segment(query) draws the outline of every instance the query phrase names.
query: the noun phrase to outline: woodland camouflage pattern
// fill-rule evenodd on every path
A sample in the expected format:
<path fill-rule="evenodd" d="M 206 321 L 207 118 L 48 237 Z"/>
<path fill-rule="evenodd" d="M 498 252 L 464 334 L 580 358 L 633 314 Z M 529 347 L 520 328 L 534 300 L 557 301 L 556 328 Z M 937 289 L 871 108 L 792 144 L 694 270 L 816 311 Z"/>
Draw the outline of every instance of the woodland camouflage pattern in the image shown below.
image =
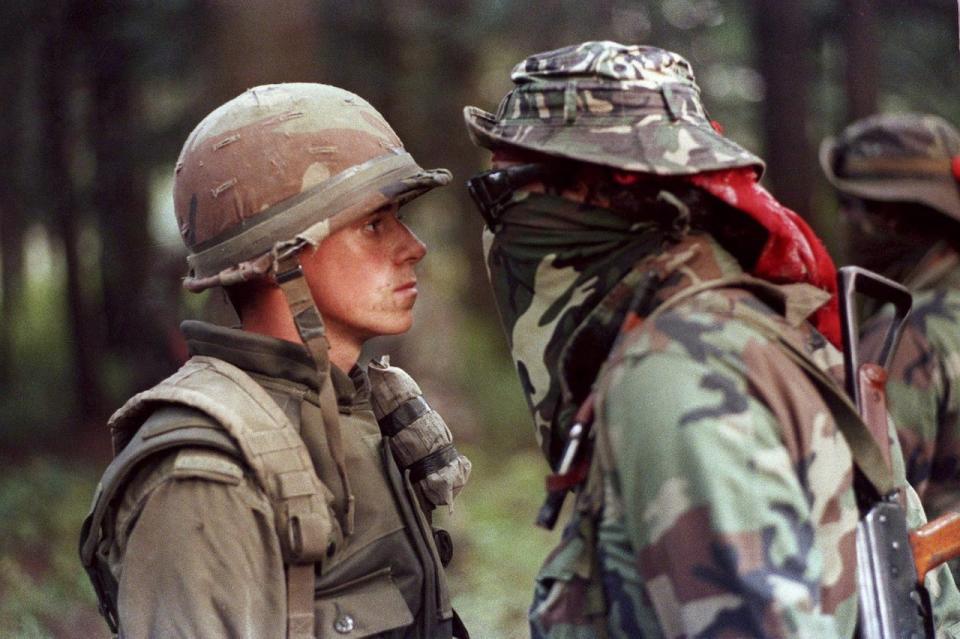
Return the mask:
<path fill-rule="evenodd" d="M 486 229 L 484 239 L 493 290 L 525 395 L 534 418 L 537 439 L 551 463 L 558 463 L 578 397 L 582 398 L 593 379 L 589 374 L 566 377 L 559 373 L 566 364 L 595 374 L 613 341 L 578 349 L 568 349 L 569 338 L 590 315 L 604 314 L 604 323 L 621 321 L 643 275 L 630 269 L 634 263 L 646 254 L 659 250 L 667 236 L 652 224 L 585 203 L 574 204 L 556 195 L 531 195 L 520 192 L 502 218 L 502 227 L 495 236 Z"/>
<path fill-rule="evenodd" d="M 592 472 L 561 543 L 542 568 L 530 617 L 533 637 L 850 637 L 856 622 L 854 533 L 858 515 L 852 487 L 851 454 L 832 416 L 806 375 L 783 355 L 780 348 L 742 317 L 773 324 L 829 373 L 840 374 L 842 356 L 806 323 L 791 325 L 750 291 L 730 289 L 699 294 L 624 335 L 600 378 L 595 433 L 599 433 Z M 735 260 L 708 237 L 694 234 L 669 251 L 642 260 L 630 273 L 655 271 L 663 283 L 653 305 L 704 281 L 742 274 Z M 613 319 L 628 300 L 617 287 L 576 332 L 566 348 L 585 352 L 610 341 L 621 323 Z M 927 579 L 929 589 L 947 611 L 957 598 L 952 580 L 941 571 Z M 909 498 L 911 526 L 924 518 L 914 493 L 905 486 L 902 462 L 894 450 L 895 473 Z M 781 299 L 765 300 L 773 306 L 783 305 L 786 298 L 804 299 L 808 285 L 780 286 Z M 586 372 L 565 366 L 561 372 L 567 379 Z"/>
<path fill-rule="evenodd" d="M 537 185 L 515 195 L 501 216 L 496 233 L 484 230 L 484 251 L 497 305 L 545 453 L 555 469 L 575 412 L 592 389 L 596 392 L 590 472 L 560 543 L 542 567 L 529 617 L 533 639 L 737 637 L 852 637 L 856 623 L 855 534 L 858 512 L 852 484 L 852 455 L 832 413 L 807 374 L 785 352 L 784 339 L 839 385 L 843 358 L 806 320 L 830 296 L 809 284 L 775 285 L 748 279 L 741 264 L 705 232 L 664 224 L 646 208 L 625 216 L 598 203 L 562 197 Z M 530 57 L 513 71 L 516 87 L 493 116 L 468 108 L 464 115 L 476 143 L 489 149 L 520 148 L 591 163 L 664 175 L 679 175 L 732 167 L 761 167 L 760 160 L 713 132 L 702 107 L 688 62 L 660 49 L 590 42 Z M 960 624 L 957 591 L 948 570 L 942 568 L 927 578 L 939 628 Z M 894 474 L 914 527 L 924 520 L 916 495 L 906 483 L 898 444 L 893 443 Z M 681 300 L 680 296 L 721 279 L 726 285 Z M 633 313 L 639 320 L 621 335 L 620 328 Z"/>
<path fill-rule="evenodd" d="M 892 203 L 883 212 L 899 224 L 915 222 L 918 210 L 905 205 L 922 204 L 947 218 L 938 230 L 911 227 L 911 233 L 899 232 L 881 224 L 861 224 L 853 240 L 858 254 L 881 274 L 901 280 L 915 294 L 914 303 L 897 355 L 889 372 L 888 397 L 907 464 L 907 478 L 920 495 L 929 515 L 936 516 L 960 508 L 960 255 L 952 242 L 939 235 L 956 233 L 953 220 L 960 220 L 960 199 L 956 159 L 960 152 L 960 133 L 943 119 L 932 115 L 907 113 L 875 115 L 852 123 L 835 139 L 826 139 L 821 148 L 821 162 L 828 178 L 844 195 Z M 880 349 L 888 318 L 885 314 L 866 326 L 863 338 L 864 354 L 873 358 Z M 866 221 L 871 217 L 868 205 Z"/>
<path fill-rule="evenodd" d="M 960 254 L 943 244 L 938 244 L 905 283 L 914 291 L 914 305 L 893 364 L 890 368 L 887 389 L 890 407 L 898 428 L 898 434 L 906 462 L 907 478 L 919 494 L 930 518 L 952 510 L 960 510 Z M 865 328 L 864 345 L 868 356 L 879 350 L 888 318 L 882 316 Z M 922 284 L 910 286 L 914 281 Z"/>
<path fill-rule="evenodd" d="M 589 42 L 531 56 L 514 68 L 511 77 L 516 87 L 502 101 L 495 116 L 472 106 L 463 111 L 468 129 L 475 143 L 485 148 L 514 147 L 606 166 L 664 175 L 680 175 L 712 170 L 751 166 L 762 172 L 764 163 L 759 158 L 714 130 L 702 103 L 690 63 L 677 54 L 654 47 L 624 45 L 607 41 Z"/>

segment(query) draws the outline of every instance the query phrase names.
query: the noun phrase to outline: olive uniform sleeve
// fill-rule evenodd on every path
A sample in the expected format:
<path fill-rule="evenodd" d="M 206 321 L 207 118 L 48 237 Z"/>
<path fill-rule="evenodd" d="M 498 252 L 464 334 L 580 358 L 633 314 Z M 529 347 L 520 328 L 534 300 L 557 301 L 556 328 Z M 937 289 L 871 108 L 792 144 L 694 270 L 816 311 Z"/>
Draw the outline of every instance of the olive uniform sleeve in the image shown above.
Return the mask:
<path fill-rule="evenodd" d="M 840 566 L 853 561 L 852 530 L 856 523 L 856 513 L 819 488 L 834 481 L 833 491 L 849 480 L 850 454 L 824 413 L 814 417 L 815 439 L 804 444 L 812 454 L 800 457 L 784 443 L 783 426 L 768 408 L 751 395 L 745 378 L 737 371 L 669 353 L 657 353 L 626 363 L 612 378 L 604 404 L 626 525 L 643 583 L 644 594 L 663 636 L 814 637 L 828 638 L 850 636 L 857 606 L 850 596 L 851 586 L 838 587 L 844 578 Z M 832 593 L 845 592 L 842 602 L 830 601 Z"/>
<path fill-rule="evenodd" d="M 233 459 L 219 453 L 186 448 L 139 472 L 124 494 L 116 519 L 118 531 L 113 568 L 119 583 L 118 599 L 121 631 L 125 638 L 158 637 L 222 637 L 259 639 L 285 636 L 285 587 L 282 557 L 274 529 L 272 511 L 266 497 Z"/>

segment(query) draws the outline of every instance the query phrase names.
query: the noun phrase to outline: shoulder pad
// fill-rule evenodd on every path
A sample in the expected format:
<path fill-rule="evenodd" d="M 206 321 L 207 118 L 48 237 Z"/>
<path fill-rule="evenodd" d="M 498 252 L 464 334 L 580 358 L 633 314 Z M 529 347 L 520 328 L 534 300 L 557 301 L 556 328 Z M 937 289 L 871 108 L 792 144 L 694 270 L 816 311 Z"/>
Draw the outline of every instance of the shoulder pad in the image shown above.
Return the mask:
<path fill-rule="evenodd" d="M 165 404 L 156 408 L 105 470 L 97 489 L 89 516 L 90 524 L 85 529 L 81 546 L 81 557 L 85 565 L 92 562 L 97 543 L 100 538 L 102 520 L 111 502 L 142 462 L 155 454 L 180 448 L 189 448 L 194 451 L 198 448 L 211 449 L 219 452 L 223 458 L 243 458 L 238 446 L 220 425 L 202 412 L 188 407 L 172 404 Z"/>
<path fill-rule="evenodd" d="M 224 430 L 213 418 L 201 411 L 184 405 L 168 404 L 154 411 L 143 423 L 138 431 L 138 435 L 146 440 L 175 430 L 192 427 L 207 428 L 219 430 Z"/>
<path fill-rule="evenodd" d="M 243 480 L 244 470 L 240 463 L 234 458 L 216 450 L 197 448 L 185 448 L 178 452 L 173 462 L 171 476 L 177 478 L 184 478 L 193 477 L 233 484 L 238 484 Z"/>

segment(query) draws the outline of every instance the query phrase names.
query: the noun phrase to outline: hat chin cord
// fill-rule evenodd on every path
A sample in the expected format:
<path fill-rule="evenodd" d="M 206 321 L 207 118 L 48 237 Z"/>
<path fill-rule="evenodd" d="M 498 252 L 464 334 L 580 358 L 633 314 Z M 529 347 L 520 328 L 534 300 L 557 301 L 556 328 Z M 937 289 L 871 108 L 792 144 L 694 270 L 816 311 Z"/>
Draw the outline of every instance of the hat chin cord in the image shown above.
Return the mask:
<path fill-rule="evenodd" d="M 335 464 L 345 499 L 345 506 L 340 515 L 340 524 L 345 536 L 352 535 L 354 527 L 355 500 L 346 468 L 345 455 L 340 425 L 337 400 L 332 381 L 329 357 L 329 342 L 326 336 L 323 320 L 311 294 L 299 258 L 299 247 L 274 254 L 274 278 L 284 295 L 299 336 L 311 355 L 317 370 L 319 386 L 319 400 L 324 429 L 331 455 Z"/>

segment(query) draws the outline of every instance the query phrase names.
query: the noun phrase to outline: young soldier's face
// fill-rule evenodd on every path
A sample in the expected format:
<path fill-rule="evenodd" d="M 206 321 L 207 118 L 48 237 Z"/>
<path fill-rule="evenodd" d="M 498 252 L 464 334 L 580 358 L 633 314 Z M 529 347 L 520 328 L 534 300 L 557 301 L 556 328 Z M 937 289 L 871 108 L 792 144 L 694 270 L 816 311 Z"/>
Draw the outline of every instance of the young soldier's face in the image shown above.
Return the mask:
<path fill-rule="evenodd" d="M 314 252 L 304 250 L 301 260 L 315 302 L 324 319 L 329 338 L 360 344 L 372 337 L 402 333 L 411 328 L 412 310 L 417 297 L 415 266 L 425 255 L 426 247 L 398 217 L 396 204 L 382 208 L 349 226 L 334 233 L 322 241 Z"/>

